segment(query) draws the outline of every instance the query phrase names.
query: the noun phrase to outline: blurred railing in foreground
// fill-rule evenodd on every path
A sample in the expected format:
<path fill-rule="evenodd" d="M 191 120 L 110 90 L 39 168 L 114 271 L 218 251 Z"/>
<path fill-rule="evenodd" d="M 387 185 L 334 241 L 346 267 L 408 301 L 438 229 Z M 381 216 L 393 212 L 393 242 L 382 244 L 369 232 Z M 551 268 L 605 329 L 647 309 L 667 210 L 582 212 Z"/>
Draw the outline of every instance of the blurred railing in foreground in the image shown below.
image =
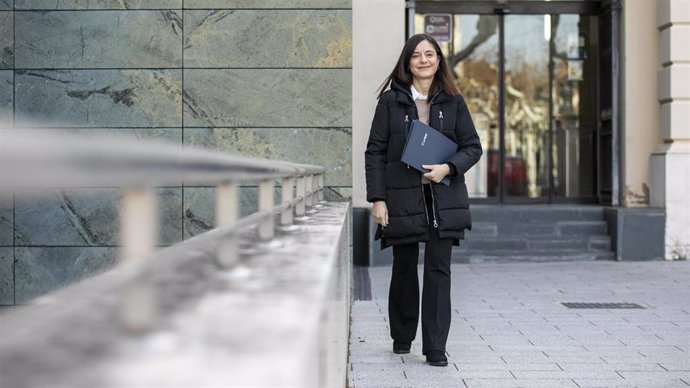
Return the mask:
<path fill-rule="evenodd" d="M 210 151 L 134 141 L 54 135 L 6 130 L 0 132 L 0 186 L 5 189 L 33 189 L 89 187 L 120 187 L 123 191 L 120 213 L 121 262 L 117 268 L 39 299 L 35 304 L 2 316 L 0 338 L 0 385 L 16 387 L 53 386 L 297 386 L 344 386 L 349 324 L 350 277 L 349 204 L 323 202 L 324 167 L 236 157 Z M 216 229 L 169 248 L 153 252 L 158 242 L 155 186 L 181 185 L 216 185 Z M 258 212 L 239 219 L 239 184 L 248 182 L 258 183 Z M 274 206 L 274 186 L 280 185 L 280 205 Z"/>

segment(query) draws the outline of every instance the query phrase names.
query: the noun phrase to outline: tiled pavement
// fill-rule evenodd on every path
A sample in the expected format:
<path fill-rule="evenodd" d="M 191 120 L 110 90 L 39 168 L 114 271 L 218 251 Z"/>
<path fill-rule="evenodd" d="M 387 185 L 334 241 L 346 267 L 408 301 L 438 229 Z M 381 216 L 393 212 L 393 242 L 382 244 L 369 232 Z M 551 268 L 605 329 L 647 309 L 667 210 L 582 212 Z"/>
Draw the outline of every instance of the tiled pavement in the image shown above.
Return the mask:
<path fill-rule="evenodd" d="M 410 354 L 401 356 L 393 353 L 387 323 L 387 295 L 390 267 L 370 267 L 372 301 L 354 301 L 352 312 L 348 385 L 352 388 L 377 387 L 690 387 L 690 262 L 588 262 L 521 264 L 460 264 L 452 266 L 453 318 L 447 349 L 450 365 L 444 368 L 427 366 L 421 352 L 421 333 L 418 333 Z M 618 302 L 637 303 L 645 309 L 568 309 L 562 302 Z"/>

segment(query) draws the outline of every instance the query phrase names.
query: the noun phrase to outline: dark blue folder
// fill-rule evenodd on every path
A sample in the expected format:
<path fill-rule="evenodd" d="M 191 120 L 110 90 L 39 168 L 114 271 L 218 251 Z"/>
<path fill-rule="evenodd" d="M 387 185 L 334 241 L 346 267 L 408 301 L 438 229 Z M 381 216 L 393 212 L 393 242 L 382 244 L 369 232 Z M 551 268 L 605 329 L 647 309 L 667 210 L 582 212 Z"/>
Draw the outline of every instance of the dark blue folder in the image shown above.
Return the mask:
<path fill-rule="evenodd" d="M 422 165 L 441 164 L 446 163 L 449 157 L 457 152 L 457 144 L 452 140 L 433 128 L 417 120 L 413 120 L 409 135 L 404 147 L 401 161 L 424 173 L 429 171 L 421 167 Z M 448 186 L 450 183 L 450 179 L 446 176 L 441 182 Z"/>

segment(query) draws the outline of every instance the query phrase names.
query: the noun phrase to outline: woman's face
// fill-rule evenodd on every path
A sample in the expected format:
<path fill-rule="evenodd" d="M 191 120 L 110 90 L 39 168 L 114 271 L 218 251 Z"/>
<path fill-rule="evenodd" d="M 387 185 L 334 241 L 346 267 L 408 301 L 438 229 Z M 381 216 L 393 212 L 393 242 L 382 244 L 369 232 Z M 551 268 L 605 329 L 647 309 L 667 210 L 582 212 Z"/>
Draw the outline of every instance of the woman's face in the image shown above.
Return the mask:
<path fill-rule="evenodd" d="M 428 40 L 423 40 L 418 44 L 413 53 L 410 60 L 410 68 L 413 78 L 419 80 L 425 80 L 432 79 L 438 69 L 439 62 L 439 58 L 433 45 Z"/>

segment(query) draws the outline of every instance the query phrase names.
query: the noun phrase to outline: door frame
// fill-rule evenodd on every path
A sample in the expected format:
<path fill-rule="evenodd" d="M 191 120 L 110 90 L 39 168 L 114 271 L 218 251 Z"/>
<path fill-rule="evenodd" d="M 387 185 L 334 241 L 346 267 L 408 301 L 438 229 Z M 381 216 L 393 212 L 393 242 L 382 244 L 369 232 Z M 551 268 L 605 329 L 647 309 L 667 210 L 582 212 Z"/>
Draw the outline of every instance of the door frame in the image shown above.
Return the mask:
<path fill-rule="evenodd" d="M 545 1 L 541 2 L 535 1 L 513 1 L 497 0 L 475 1 L 441 0 L 418 0 L 414 1 L 408 1 L 408 8 L 415 8 L 422 13 L 442 13 L 465 14 L 557 14 L 583 14 L 596 15 L 600 12 L 601 5 L 600 1 L 595 0 L 585 1 Z"/>
<path fill-rule="evenodd" d="M 409 37 L 414 34 L 414 14 L 419 13 L 482 14 L 489 15 L 493 14 L 499 17 L 498 33 L 499 67 L 499 85 L 505 85 L 505 16 L 510 15 L 576 14 L 583 15 L 596 15 L 602 17 L 602 11 L 610 0 L 574 1 L 516 1 L 494 0 L 480 1 L 436 0 L 407 0 L 407 17 L 406 29 Z M 612 196 L 602 198 L 600 190 L 601 174 L 610 173 L 612 182 L 618 182 L 618 148 L 616 143 L 611 150 L 602 150 L 598 140 L 593 151 L 597 157 L 597 175 L 595 179 L 598 197 L 557 197 L 553 195 L 554 177 L 551 167 L 553 163 L 553 88 L 549 87 L 549 124 L 547 169 L 549 173 L 549 195 L 535 198 L 511 197 L 505 196 L 504 183 L 505 153 L 505 87 L 499 87 L 499 145 L 500 149 L 498 166 L 499 184 L 498 196 L 483 198 L 472 198 L 471 203 L 483 204 L 580 203 L 585 204 L 606 203 L 613 204 L 617 203 L 618 185 L 614 184 Z M 610 158 L 613 167 L 610 172 L 600 170 L 601 158 Z M 549 85 L 553 85 L 553 52 L 549 54 Z M 596 113 L 597 131 L 598 137 L 601 126 L 601 113 L 599 108 Z M 611 131 L 618 140 L 618 121 L 614 120 Z M 614 76 L 611 80 L 612 90 L 617 90 L 619 83 L 614 72 Z M 617 104 L 613 100 L 613 116 L 617 117 Z M 597 83 L 601 88 L 600 71 L 597 71 Z M 617 46 L 612 49 L 617 51 Z M 614 99 L 618 98 L 614 93 Z M 553 49 L 551 44 L 549 50 Z"/>

